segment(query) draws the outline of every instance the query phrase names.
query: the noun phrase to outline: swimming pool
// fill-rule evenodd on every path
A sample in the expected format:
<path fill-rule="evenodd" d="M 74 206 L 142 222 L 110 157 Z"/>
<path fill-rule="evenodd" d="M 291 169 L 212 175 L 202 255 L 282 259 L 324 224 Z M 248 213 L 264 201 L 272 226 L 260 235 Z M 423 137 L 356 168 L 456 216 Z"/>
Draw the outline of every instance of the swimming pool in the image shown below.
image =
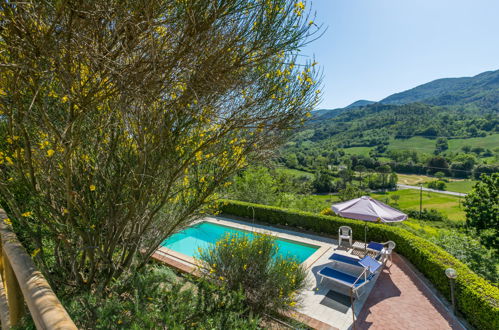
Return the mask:
<path fill-rule="evenodd" d="M 254 236 L 252 232 L 234 228 L 209 222 L 202 222 L 187 228 L 171 236 L 160 245 L 164 247 L 191 257 L 196 257 L 198 254 L 198 248 L 207 248 L 228 234 L 234 234 Z M 276 238 L 276 243 L 279 248 L 279 255 L 285 257 L 291 256 L 295 258 L 301 263 L 311 256 L 315 252 L 319 249 L 319 246 L 310 245 L 284 239 Z"/>

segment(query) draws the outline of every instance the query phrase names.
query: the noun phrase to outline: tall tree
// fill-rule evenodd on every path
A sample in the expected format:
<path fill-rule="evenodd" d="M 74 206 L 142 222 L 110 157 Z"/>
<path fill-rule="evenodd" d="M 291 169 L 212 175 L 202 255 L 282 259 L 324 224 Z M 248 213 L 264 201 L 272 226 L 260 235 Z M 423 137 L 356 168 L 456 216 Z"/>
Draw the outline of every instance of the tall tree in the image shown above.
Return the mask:
<path fill-rule="evenodd" d="M 131 267 L 140 267 L 167 236 L 202 215 L 216 198 L 215 191 L 234 173 L 254 158 L 266 158 L 282 141 L 288 131 L 302 122 L 317 100 L 315 64 L 297 65 L 295 56 L 313 33 L 302 2 L 280 0 L 166 1 L 140 0 L 106 1 L 6 1 L 0 1 L 0 114 L 6 129 L 1 141 L 7 141 L 7 149 L 2 151 L 0 193 L 10 212 L 30 232 L 29 239 L 40 252 L 42 264 L 59 282 L 81 287 L 104 286 Z"/>
<path fill-rule="evenodd" d="M 499 172 L 489 175 L 482 174 L 481 181 L 477 182 L 473 188 L 472 192 L 467 195 L 463 204 L 466 214 L 466 224 L 471 227 L 475 228 L 482 235 L 482 242 L 485 246 L 493 248 L 499 251 Z"/>

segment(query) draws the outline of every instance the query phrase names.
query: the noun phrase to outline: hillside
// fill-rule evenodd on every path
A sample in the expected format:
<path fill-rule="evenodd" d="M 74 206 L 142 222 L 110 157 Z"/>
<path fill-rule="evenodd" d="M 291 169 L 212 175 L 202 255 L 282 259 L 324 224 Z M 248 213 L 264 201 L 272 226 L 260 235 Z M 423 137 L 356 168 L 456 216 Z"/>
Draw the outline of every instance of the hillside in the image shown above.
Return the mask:
<path fill-rule="evenodd" d="M 428 172 L 435 172 L 428 165 L 432 157 L 443 156 L 445 160 L 442 166 L 450 169 L 446 173 L 459 177 L 469 177 L 472 172 L 477 176 L 485 171 L 495 171 L 499 166 L 499 71 L 485 72 L 474 77 L 439 79 L 403 92 L 391 95 L 377 103 L 362 100 L 344 108 L 330 110 L 324 109 L 314 112 L 314 116 L 300 129 L 283 149 L 281 161 L 288 167 L 314 171 L 328 164 L 346 164 L 358 162 L 351 157 L 366 157 L 365 167 L 375 167 L 382 163 L 389 163 L 393 168 L 408 173 L 424 174 Z"/>
<path fill-rule="evenodd" d="M 383 104 L 391 104 L 398 105 L 419 102 L 432 105 L 449 106 L 472 106 L 478 108 L 483 107 L 491 109 L 499 110 L 499 70 L 481 73 L 473 77 L 451 78 L 440 79 L 424 84 L 403 92 L 394 94 L 380 101 Z"/>

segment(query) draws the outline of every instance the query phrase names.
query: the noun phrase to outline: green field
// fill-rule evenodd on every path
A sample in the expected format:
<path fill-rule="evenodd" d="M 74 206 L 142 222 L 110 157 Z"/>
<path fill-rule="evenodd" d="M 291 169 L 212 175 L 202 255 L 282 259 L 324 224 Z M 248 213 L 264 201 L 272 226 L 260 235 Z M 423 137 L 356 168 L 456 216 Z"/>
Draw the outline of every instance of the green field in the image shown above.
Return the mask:
<path fill-rule="evenodd" d="M 446 189 L 444 190 L 451 191 L 465 193 L 469 193 L 472 189 L 474 185 L 477 181 L 475 180 L 457 180 L 455 181 L 451 181 L 446 183 Z"/>
<path fill-rule="evenodd" d="M 484 137 L 481 137 L 465 139 L 451 139 L 448 141 L 449 147 L 449 151 L 454 152 L 460 150 L 463 146 L 468 145 L 472 147 L 481 147 L 493 150 L 499 146 L 499 134 L 495 134 Z"/>
<path fill-rule="evenodd" d="M 446 189 L 444 190 L 456 192 L 466 193 L 470 192 L 472 188 L 477 181 L 476 180 L 460 179 L 456 179 L 448 178 L 449 182 L 446 182 Z M 397 183 L 401 184 L 414 185 L 418 185 L 422 182 L 426 188 L 428 182 L 437 180 L 437 178 L 432 176 L 409 174 L 397 174 L 398 178 L 398 182 Z"/>
<path fill-rule="evenodd" d="M 373 148 L 371 147 L 352 147 L 350 148 L 346 148 L 344 149 L 345 153 L 353 155 L 362 155 L 367 156 L 369 155 L 369 151 Z"/>
<path fill-rule="evenodd" d="M 435 149 L 435 140 L 430 139 L 422 137 L 417 136 L 407 139 L 391 139 L 388 146 L 388 149 L 397 150 L 395 151 L 404 150 L 416 151 L 420 153 L 425 153 L 432 154 Z"/>
<path fill-rule="evenodd" d="M 312 179 L 314 178 L 314 174 L 307 172 L 299 170 L 280 167 L 281 168 L 277 168 L 277 171 L 291 175 L 299 177 L 303 177 L 304 176 L 309 178 Z"/>
<path fill-rule="evenodd" d="M 460 198 L 455 196 L 429 192 L 423 192 L 423 208 L 432 209 L 430 208 L 436 209 L 452 220 L 461 221 L 465 220 L 465 214 L 460 204 Z M 398 203 L 398 208 L 403 209 L 410 209 L 419 210 L 419 196 L 420 192 L 418 190 L 404 189 L 405 190 L 392 191 L 384 193 L 371 193 L 370 196 L 383 202 L 391 202 L 390 196 L 396 195 L 400 196 Z M 330 207 L 332 203 L 338 202 L 337 196 L 331 195 L 313 195 L 313 198 L 323 203 L 323 208 L 327 208 Z"/>
<path fill-rule="evenodd" d="M 435 149 L 435 140 L 417 136 L 407 139 L 391 139 L 388 149 L 399 150 L 411 150 L 431 154 Z M 449 139 L 448 141 L 449 147 L 448 152 L 459 152 L 463 146 L 467 145 L 473 147 L 481 147 L 493 150 L 499 146 L 499 134 L 495 134 L 483 137 L 463 139 Z"/>
<path fill-rule="evenodd" d="M 461 221 L 465 219 L 465 214 L 460 203 L 463 199 L 456 196 L 430 192 L 423 192 L 422 196 L 423 208 L 432 209 L 436 209 L 447 216 L 449 219 Z M 420 193 L 418 190 L 408 189 L 403 189 L 405 190 L 392 191 L 385 193 L 377 193 L 369 194 L 374 198 L 384 202 L 390 196 L 397 195 L 401 196 L 398 202 L 399 208 L 406 209 L 410 209 L 419 210 L 419 199 Z"/>

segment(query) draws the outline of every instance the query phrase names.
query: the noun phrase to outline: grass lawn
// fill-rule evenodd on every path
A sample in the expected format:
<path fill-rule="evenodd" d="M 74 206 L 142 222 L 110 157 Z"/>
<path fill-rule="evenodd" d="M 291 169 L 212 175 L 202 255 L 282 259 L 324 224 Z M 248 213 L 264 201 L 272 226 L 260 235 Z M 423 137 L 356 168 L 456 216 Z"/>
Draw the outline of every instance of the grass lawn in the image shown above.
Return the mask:
<path fill-rule="evenodd" d="M 464 211 L 460 205 L 460 197 L 430 192 L 423 192 L 422 199 L 423 208 L 431 209 L 432 208 L 437 210 L 446 215 L 449 219 L 459 221 L 465 220 L 465 215 Z M 371 196 L 383 202 L 390 196 L 397 195 L 401 197 L 398 202 L 399 208 L 406 209 L 412 209 L 419 210 L 419 196 L 420 192 L 418 190 L 408 189 L 403 189 L 405 190 L 392 191 L 385 193 L 372 193 Z"/>
<path fill-rule="evenodd" d="M 314 178 L 314 174 L 307 172 L 299 170 L 286 168 L 282 167 L 283 168 L 277 168 L 276 170 L 287 174 L 299 177 L 303 177 L 304 176 L 313 180 Z"/>
<path fill-rule="evenodd" d="M 472 189 L 472 188 L 477 181 L 475 180 L 457 180 L 455 181 L 451 181 L 447 183 L 446 184 L 446 189 L 447 191 L 451 191 L 465 193 L 469 193 Z"/>
<path fill-rule="evenodd" d="M 424 153 L 432 154 L 435 149 L 436 140 L 417 136 L 407 139 L 391 139 L 387 149 L 400 150 L 409 150 Z M 463 139 L 449 139 L 448 142 L 449 147 L 448 152 L 459 152 L 463 146 L 468 145 L 472 147 L 480 147 L 487 148 L 492 150 L 499 145 L 499 133 L 482 137 Z"/>
<path fill-rule="evenodd" d="M 468 145 L 472 147 L 481 147 L 493 150 L 499 146 L 499 134 L 495 134 L 482 137 L 463 139 L 449 139 L 448 141 L 449 147 L 449 151 L 454 152 L 460 150 L 463 146 Z"/>
<path fill-rule="evenodd" d="M 400 184 L 413 185 L 417 185 L 421 183 L 424 183 L 436 180 L 436 178 L 424 175 L 408 174 L 401 174 L 397 173 L 398 180 L 397 183 Z"/>
<path fill-rule="evenodd" d="M 465 220 L 464 210 L 459 206 L 460 197 L 430 192 L 423 192 L 423 208 L 432 209 L 430 208 L 436 209 L 444 214 L 452 220 L 461 221 Z M 419 210 L 419 190 L 405 189 L 403 190 L 391 191 L 384 193 L 371 193 L 370 196 L 383 202 L 387 202 L 386 200 L 391 196 L 396 195 L 400 196 L 398 203 L 400 209 L 412 209 Z M 332 203 L 339 202 L 338 197 L 334 195 L 312 195 L 313 198 L 323 203 L 323 208 L 327 208 L 331 206 Z M 389 202 L 394 201 L 389 198 Z"/>
<path fill-rule="evenodd" d="M 388 148 L 396 151 L 405 150 L 416 151 L 420 153 L 425 153 L 432 154 L 435 149 L 436 140 L 429 139 L 422 137 L 417 136 L 407 139 L 390 139 L 390 144 L 389 142 Z"/>
<path fill-rule="evenodd" d="M 362 155 L 367 156 L 369 155 L 369 151 L 373 148 L 371 147 L 350 147 L 352 148 L 348 148 L 342 149 L 346 152 L 345 153 L 353 155 Z"/>

